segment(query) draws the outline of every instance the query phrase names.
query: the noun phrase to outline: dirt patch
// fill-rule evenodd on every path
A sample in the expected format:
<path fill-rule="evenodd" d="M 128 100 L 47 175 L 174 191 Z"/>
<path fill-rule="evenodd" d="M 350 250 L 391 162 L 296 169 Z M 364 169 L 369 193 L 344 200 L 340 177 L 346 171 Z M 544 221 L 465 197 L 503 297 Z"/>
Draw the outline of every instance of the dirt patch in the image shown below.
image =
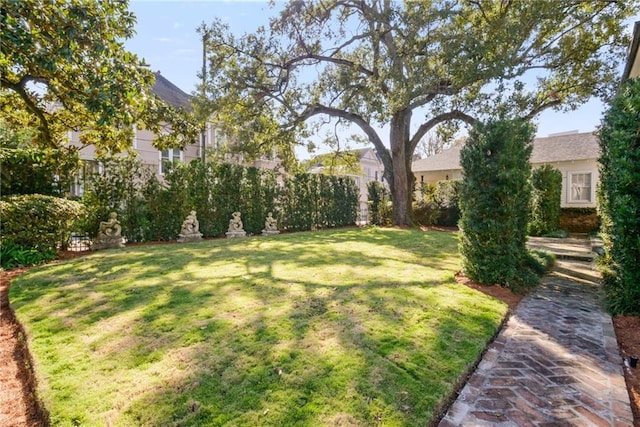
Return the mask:
<path fill-rule="evenodd" d="M 49 425 L 47 415 L 35 397 L 35 380 L 31 366 L 31 358 L 26 344 L 25 335 L 22 327 L 17 321 L 9 305 L 8 292 L 11 279 L 27 270 L 23 268 L 9 271 L 0 271 L 0 425 L 22 427 L 22 426 L 37 427 Z"/>
<path fill-rule="evenodd" d="M 629 359 L 633 356 L 640 357 L 640 317 L 626 316 L 617 316 L 612 319 L 619 347 L 619 352 L 625 361 L 624 374 L 631 402 L 631 405 L 634 417 L 634 426 L 640 426 L 640 361 L 635 369 L 628 366 Z"/>
<path fill-rule="evenodd" d="M 25 268 L 7 271 L 0 270 L 0 425 L 19 427 L 40 427 L 49 425 L 47 413 L 38 402 L 35 393 L 36 387 L 30 355 L 27 348 L 22 327 L 17 321 L 9 306 L 8 296 L 10 280 L 27 270 Z M 613 319 L 621 356 L 626 360 L 633 356 L 640 356 L 640 317 L 618 316 Z M 461 273 L 455 277 L 460 283 L 501 300 L 507 304 L 512 313 L 524 295 L 515 294 L 508 289 L 498 286 L 486 286 L 472 282 Z M 625 366 L 624 372 L 634 417 L 634 426 L 640 427 L 640 363 L 635 369 Z M 60 254 L 60 259 L 67 259 L 86 255 L 88 252 L 65 252 Z"/>

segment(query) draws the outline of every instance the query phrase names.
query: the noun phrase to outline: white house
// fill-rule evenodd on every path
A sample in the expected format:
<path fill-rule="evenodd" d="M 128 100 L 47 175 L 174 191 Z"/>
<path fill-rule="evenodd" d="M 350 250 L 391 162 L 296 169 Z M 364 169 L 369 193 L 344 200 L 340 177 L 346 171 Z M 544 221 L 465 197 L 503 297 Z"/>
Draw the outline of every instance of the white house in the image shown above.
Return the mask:
<path fill-rule="evenodd" d="M 132 147 L 144 165 L 154 171 L 160 176 L 164 174 L 167 163 L 179 161 L 186 162 L 202 157 L 203 150 L 212 151 L 218 149 L 228 142 L 226 138 L 214 124 L 208 123 L 205 131 L 199 140 L 182 148 L 159 150 L 152 145 L 156 135 L 150 131 L 135 128 L 132 143 Z M 99 166 L 96 160 L 96 151 L 94 146 L 83 146 L 79 140 L 80 132 L 69 132 L 69 144 L 81 147 L 79 153 L 83 166 L 76 178 L 70 192 L 74 196 L 80 196 L 84 193 L 85 178 L 91 174 L 99 171 Z M 156 72 L 152 92 L 167 103 L 178 109 L 191 110 L 190 96 L 160 74 L 160 72 Z M 280 165 L 279 161 L 266 158 L 262 158 L 250 163 L 245 161 L 241 155 L 227 155 L 224 160 L 265 169 L 277 169 Z"/>
<path fill-rule="evenodd" d="M 599 181 L 599 173 L 597 160 L 600 154 L 598 140 L 592 132 L 582 133 L 575 131 L 562 133 L 552 134 L 547 137 L 535 138 L 533 142 L 533 149 L 530 161 L 534 169 L 546 165 L 550 165 L 559 170 L 563 175 L 561 207 L 596 207 L 596 188 Z M 439 154 L 413 162 L 412 169 L 415 175 L 417 184 L 424 183 L 434 183 L 438 181 L 451 179 L 462 180 L 462 170 L 460 164 L 460 153 L 461 147 L 454 147 Z"/>

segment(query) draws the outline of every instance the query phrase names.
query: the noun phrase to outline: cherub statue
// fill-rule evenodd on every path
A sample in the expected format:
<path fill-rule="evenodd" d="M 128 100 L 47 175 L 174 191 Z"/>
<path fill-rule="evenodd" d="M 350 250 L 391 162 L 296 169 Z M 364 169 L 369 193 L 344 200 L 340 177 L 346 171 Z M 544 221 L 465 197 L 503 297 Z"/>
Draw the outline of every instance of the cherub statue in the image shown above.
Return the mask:
<path fill-rule="evenodd" d="M 196 212 L 192 210 L 190 213 L 182 223 L 181 234 L 186 235 L 197 234 L 199 231 L 199 223 L 196 216 Z"/>
<path fill-rule="evenodd" d="M 243 229 L 243 224 L 241 220 L 241 213 L 239 212 L 235 212 L 232 214 L 232 218 L 229 223 L 229 227 L 228 231 L 231 232 L 242 231 Z"/>
<path fill-rule="evenodd" d="M 98 234 L 98 238 L 103 238 L 119 237 L 121 234 L 121 228 L 120 223 L 117 219 L 117 214 L 114 212 L 110 212 L 108 221 L 101 221 Z"/>
<path fill-rule="evenodd" d="M 277 220 L 273 217 L 271 212 L 269 212 L 265 222 L 265 230 L 268 231 L 277 231 Z"/>

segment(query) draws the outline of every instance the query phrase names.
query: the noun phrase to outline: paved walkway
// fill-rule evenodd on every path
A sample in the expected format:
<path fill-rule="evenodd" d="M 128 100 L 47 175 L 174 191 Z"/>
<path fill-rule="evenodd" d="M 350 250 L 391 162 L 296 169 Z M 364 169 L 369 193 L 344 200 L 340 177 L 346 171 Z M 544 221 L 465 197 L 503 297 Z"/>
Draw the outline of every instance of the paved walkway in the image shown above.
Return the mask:
<path fill-rule="evenodd" d="M 489 348 L 478 367 L 439 425 L 441 427 L 466 426 L 632 426 L 633 419 L 611 318 L 601 309 L 602 295 L 597 276 L 589 262 L 559 258 L 553 272 L 543 278 L 543 283 L 534 292 L 523 299 L 503 330 Z M 584 242 L 577 242 L 574 248 L 564 248 L 580 252 Z"/>

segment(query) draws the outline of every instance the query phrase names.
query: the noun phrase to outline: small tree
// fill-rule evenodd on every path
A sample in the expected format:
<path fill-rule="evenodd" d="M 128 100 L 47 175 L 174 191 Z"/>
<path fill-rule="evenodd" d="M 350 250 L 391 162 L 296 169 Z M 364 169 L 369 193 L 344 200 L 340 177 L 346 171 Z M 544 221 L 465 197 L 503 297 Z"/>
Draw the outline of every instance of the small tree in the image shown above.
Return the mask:
<path fill-rule="evenodd" d="M 532 176 L 531 220 L 529 224 L 529 234 L 537 236 L 547 234 L 557 230 L 560 224 L 562 181 L 562 176 L 561 172 L 549 165 L 545 165 L 533 171 Z"/>
<path fill-rule="evenodd" d="M 463 171 L 463 181 L 460 192 L 461 226 L 460 250 L 465 274 L 474 281 L 505 285 L 515 290 L 529 283 L 528 277 L 521 274 L 527 261 L 526 230 L 530 196 L 530 179 L 531 170 L 529 159 L 531 153 L 534 130 L 533 125 L 519 119 L 511 120 L 499 120 L 476 124 L 471 131 L 469 139 L 461 152 L 461 163 Z"/>
<path fill-rule="evenodd" d="M 603 226 L 602 234 L 607 257 L 611 260 L 611 274 L 605 275 L 605 288 L 607 293 L 609 309 L 615 314 L 640 314 L 640 237 L 640 152 L 640 137 L 638 133 L 638 117 L 640 117 L 640 78 L 628 82 L 623 86 L 605 116 L 599 136 L 602 153 L 600 159 L 601 188 L 599 210 L 603 218 L 602 222 Z"/>

